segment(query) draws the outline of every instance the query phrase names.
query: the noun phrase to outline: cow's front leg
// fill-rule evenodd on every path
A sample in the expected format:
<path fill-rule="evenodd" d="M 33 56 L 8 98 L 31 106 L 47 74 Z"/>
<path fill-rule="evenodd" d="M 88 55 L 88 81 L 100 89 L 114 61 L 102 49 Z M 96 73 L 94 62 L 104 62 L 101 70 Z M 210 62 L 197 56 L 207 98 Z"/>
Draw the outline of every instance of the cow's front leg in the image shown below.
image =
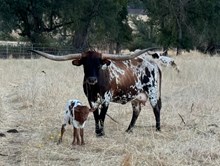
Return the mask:
<path fill-rule="evenodd" d="M 99 135 L 96 136 L 104 136 L 105 134 L 104 129 L 104 125 L 105 117 L 108 109 L 108 105 L 109 104 L 106 103 L 102 104 L 99 120 L 100 120 L 100 128 Z"/>
<path fill-rule="evenodd" d="M 97 108 L 93 113 L 95 121 L 95 131 L 97 136 L 99 136 L 100 132 L 99 118 L 99 111 Z"/>
<path fill-rule="evenodd" d="M 140 102 L 136 101 L 132 101 L 132 105 L 133 113 L 132 118 L 127 130 L 125 131 L 128 132 L 132 132 L 132 128 L 133 128 L 139 115 L 141 110 L 141 106 Z"/>
<path fill-rule="evenodd" d="M 93 114 L 95 121 L 95 131 L 97 136 L 98 136 L 100 132 L 99 119 L 99 111 L 98 104 L 97 104 L 94 102 L 89 101 L 90 107 L 96 110 L 93 112 Z"/>

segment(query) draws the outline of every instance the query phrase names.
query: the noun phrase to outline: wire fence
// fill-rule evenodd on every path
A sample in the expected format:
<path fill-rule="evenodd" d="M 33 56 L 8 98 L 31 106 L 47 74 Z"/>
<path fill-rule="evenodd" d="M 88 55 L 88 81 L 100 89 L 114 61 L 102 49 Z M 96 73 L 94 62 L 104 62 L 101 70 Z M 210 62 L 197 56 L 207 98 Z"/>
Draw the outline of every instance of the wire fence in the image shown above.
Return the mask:
<path fill-rule="evenodd" d="M 34 44 L 23 42 L 0 42 L 0 59 L 7 59 L 9 58 L 22 59 L 39 58 L 40 56 L 28 51 L 29 50 L 33 49 L 43 51 L 51 54 L 58 55 L 62 55 L 72 53 L 74 53 L 74 48 L 70 46 L 47 46 L 39 44 Z"/>

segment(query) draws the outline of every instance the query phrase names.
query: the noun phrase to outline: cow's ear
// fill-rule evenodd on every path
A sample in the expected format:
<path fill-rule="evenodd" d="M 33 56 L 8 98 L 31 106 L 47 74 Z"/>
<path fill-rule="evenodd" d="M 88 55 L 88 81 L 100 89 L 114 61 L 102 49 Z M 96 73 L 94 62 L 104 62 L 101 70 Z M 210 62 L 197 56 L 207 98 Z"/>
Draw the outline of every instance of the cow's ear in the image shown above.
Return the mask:
<path fill-rule="evenodd" d="M 80 59 L 75 59 L 77 60 L 73 60 L 72 63 L 73 65 L 78 66 L 82 65 L 82 60 Z"/>
<path fill-rule="evenodd" d="M 74 112 L 80 112 L 79 108 L 77 107 L 75 107 L 74 110 Z"/>
<path fill-rule="evenodd" d="M 163 56 L 167 56 L 168 55 L 168 51 L 166 49 L 162 54 Z"/>
<path fill-rule="evenodd" d="M 112 62 L 106 59 L 102 60 L 102 62 L 103 66 L 105 63 L 108 67 L 111 63 Z"/>

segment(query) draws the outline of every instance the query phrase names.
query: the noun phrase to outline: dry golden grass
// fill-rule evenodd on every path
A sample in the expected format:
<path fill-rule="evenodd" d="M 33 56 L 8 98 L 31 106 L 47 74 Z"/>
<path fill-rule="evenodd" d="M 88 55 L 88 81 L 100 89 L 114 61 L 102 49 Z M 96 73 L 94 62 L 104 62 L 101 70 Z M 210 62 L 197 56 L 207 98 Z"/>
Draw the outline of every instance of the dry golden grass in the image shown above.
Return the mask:
<path fill-rule="evenodd" d="M 130 134 L 124 133 L 129 124 L 132 113 L 130 104 L 122 105 L 112 103 L 108 111 L 111 116 L 121 124 L 117 124 L 106 116 L 105 130 L 106 136 L 102 138 L 96 138 L 94 131 L 94 120 L 92 114 L 89 117 L 85 130 L 85 146 L 77 146 L 71 150 L 72 132 L 70 125 L 64 136 L 64 141 L 60 146 L 56 145 L 58 138 L 63 117 L 63 111 L 65 103 L 68 99 L 77 98 L 87 105 L 87 102 L 82 87 L 83 72 L 81 67 L 73 67 L 70 62 L 55 62 L 43 58 L 38 60 L 0 60 L 0 132 L 6 134 L 6 137 L 0 137 L 0 165 L 64 165 L 85 166 L 89 165 L 100 166 L 149 166 L 169 166 L 192 165 L 205 166 L 209 165 L 216 166 L 220 164 L 220 58 L 214 57 L 206 57 L 195 52 L 191 53 L 186 53 L 179 57 L 174 57 L 181 71 L 179 75 L 170 68 L 163 68 L 162 97 L 163 106 L 161 113 L 162 132 L 155 132 L 155 119 L 151 108 L 149 104 L 143 108 L 133 133 Z M 19 133 L 7 133 L 6 131 L 12 128 L 18 129 Z"/>

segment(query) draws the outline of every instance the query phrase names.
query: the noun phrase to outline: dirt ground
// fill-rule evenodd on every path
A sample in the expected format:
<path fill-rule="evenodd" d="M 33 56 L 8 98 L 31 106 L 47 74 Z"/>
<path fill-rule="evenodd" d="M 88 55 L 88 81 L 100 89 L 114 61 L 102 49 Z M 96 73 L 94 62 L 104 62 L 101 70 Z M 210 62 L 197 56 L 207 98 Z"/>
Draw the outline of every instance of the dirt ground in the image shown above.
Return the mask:
<path fill-rule="evenodd" d="M 106 116 L 105 130 L 106 136 L 98 139 L 95 135 L 93 114 L 90 115 L 85 129 L 85 146 L 79 146 L 71 147 L 72 135 L 72 131 L 71 126 L 68 127 L 61 145 L 57 145 L 61 125 L 63 118 L 63 114 L 65 103 L 68 99 L 77 98 L 87 105 L 87 102 L 82 87 L 83 72 L 81 67 L 73 67 L 70 62 L 55 62 L 47 60 L 43 58 L 36 60 L 0 60 L 0 165 L 8 166 L 19 165 L 73 165 L 79 166 L 96 165 L 114 166 L 119 165 L 128 166 L 139 165 L 160 166 L 193 165 L 216 166 L 220 164 L 220 58 L 216 57 L 205 57 L 196 53 L 187 53 L 179 57 L 175 57 L 177 63 L 181 71 L 179 74 L 170 68 L 162 68 L 163 73 L 162 92 L 162 99 L 163 105 L 161 114 L 162 132 L 155 132 L 155 119 L 151 108 L 148 103 L 143 109 L 133 132 L 129 134 L 125 132 L 129 124 L 132 113 L 130 104 L 122 105 L 112 103 L 107 113 L 120 123 L 118 124 Z"/>

